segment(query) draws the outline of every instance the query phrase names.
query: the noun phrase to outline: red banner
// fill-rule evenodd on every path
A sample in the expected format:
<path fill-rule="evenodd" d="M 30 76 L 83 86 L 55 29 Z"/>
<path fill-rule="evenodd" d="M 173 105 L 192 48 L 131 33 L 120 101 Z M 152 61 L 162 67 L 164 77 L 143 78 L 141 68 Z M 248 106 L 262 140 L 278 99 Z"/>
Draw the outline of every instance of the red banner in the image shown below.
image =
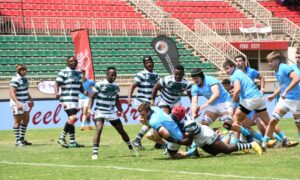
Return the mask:
<path fill-rule="evenodd" d="M 86 78 L 93 80 L 95 80 L 94 73 L 93 63 L 92 59 L 91 50 L 90 46 L 88 33 L 87 30 L 77 30 L 79 31 L 75 31 L 71 32 L 73 43 L 74 44 L 75 56 L 76 56 L 78 60 L 78 64 L 77 69 L 84 70 L 86 71 Z"/>
<path fill-rule="evenodd" d="M 284 41 L 271 41 L 269 42 L 231 42 L 231 44 L 235 47 L 240 50 L 287 50 L 288 46 L 288 42 Z"/>

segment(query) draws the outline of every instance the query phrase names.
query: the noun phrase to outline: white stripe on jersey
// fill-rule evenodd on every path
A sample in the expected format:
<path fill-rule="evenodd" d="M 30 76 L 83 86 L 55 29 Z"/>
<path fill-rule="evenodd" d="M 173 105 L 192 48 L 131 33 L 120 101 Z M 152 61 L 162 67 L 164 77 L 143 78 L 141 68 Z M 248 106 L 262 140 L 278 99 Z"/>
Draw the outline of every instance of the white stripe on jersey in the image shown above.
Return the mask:
<path fill-rule="evenodd" d="M 137 84 L 138 90 L 137 88 L 137 92 L 136 99 L 143 101 L 150 102 L 151 96 L 152 91 L 154 86 L 158 81 L 160 78 L 160 76 L 155 72 L 149 72 L 148 70 L 145 70 L 138 72 L 135 77 L 134 80 Z"/>
<path fill-rule="evenodd" d="M 181 82 L 179 82 L 175 81 L 175 79 L 173 75 L 172 75 L 164 77 L 160 81 L 160 85 L 163 87 L 160 95 L 162 99 L 170 104 L 173 104 L 179 101 L 184 91 L 191 91 L 192 86 L 190 82 L 187 80 L 183 78 Z"/>
<path fill-rule="evenodd" d="M 106 79 L 102 81 L 95 84 L 92 91 L 96 94 L 95 101 L 96 107 L 95 105 L 95 110 L 98 110 L 103 113 L 109 114 L 114 113 L 114 108 L 116 104 L 116 97 L 119 93 L 120 89 L 119 90 L 119 85 L 115 83 L 109 83 Z"/>
<path fill-rule="evenodd" d="M 82 83 L 81 80 L 81 71 L 76 69 L 77 70 L 73 70 L 68 67 L 65 67 L 67 68 L 61 70 L 58 74 L 57 79 L 56 77 L 56 82 L 61 83 L 61 93 L 60 102 L 78 102 L 79 97 L 78 96 L 80 92 L 80 88 Z"/>
<path fill-rule="evenodd" d="M 23 77 L 18 74 L 15 74 L 17 75 L 13 77 L 10 82 L 10 86 L 15 88 L 16 90 L 16 97 L 19 101 L 24 102 L 29 100 L 29 93 L 28 89 L 29 85 L 28 81 L 26 77 Z"/>

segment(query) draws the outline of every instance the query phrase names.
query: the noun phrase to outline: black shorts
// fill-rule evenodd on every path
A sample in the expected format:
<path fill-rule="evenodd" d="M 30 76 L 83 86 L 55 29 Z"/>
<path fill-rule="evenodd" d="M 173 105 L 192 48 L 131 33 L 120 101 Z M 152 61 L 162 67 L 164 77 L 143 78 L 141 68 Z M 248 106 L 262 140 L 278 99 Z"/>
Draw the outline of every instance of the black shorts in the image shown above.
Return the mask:
<path fill-rule="evenodd" d="M 78 110 L 74 108 L 75 109 L 68 109 L 64 111 L 67 113 L 68 117 L 73 116 L 71 115 L 76 115 L 78 111 Z"/>

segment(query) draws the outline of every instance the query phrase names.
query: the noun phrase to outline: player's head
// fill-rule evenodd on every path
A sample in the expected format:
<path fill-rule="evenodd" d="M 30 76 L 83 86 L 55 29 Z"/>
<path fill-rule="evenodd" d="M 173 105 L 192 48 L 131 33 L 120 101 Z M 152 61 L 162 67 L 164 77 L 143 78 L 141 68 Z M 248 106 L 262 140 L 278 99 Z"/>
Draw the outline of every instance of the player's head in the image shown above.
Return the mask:
<path fill-rule="evenodd" d="M 154 67 L 154 63 L 152 57 L 150 56 L 144 56 L 143 59 L 143 64 L 146 70 L 150 71 L 151 72 L 152 72 Z"/>
<path fill-rule="evenodd" d="M 186 134 L 196 134 L 201 131 L 201 129 L 199 125 L 198 125 L 196 121 L 192 120 L 188 120 L 190 121 L 185 122 L 184 129 Z"/>
<path fill-rule="evenodd" d="M 285 57 L 278 51 L 273 51 L 267 55 L 266 59 L 268 62 L 269 67 L 273 70 L 277 70 L 281 62 L 285 62 Z"/>
<path fill-rule="evenodd" d="M 19 75 L 23 77 L 26 75 L 27 69 L 25 65 L 23 64 L 19 64 L 16 66 L 16 70 Z"/>
<path fill-rule="evenodd" d="M 117 71 L 115 67 L 108 67 L 106 71 L 106 77 L 108 82 L 110 83 L 114 82 L 117 76 Z"/>
<path fill-rule="evenodd" d="M 225 90 L 227 90 L 229 92 L 231 88 L 231 84 L 229 79 L 224 79 L 222 82 L 222 84 Z"/>
<path fill-rule="evenodd" d="M 181 121 L 185 116 L 185 108 L 181 105 L 177 105 L 175 106 L 174 106 L 172 110 L 171 115 L 174 120 Z"/>
<path fill-rule="evenodd" d="M 235 63 L 230 60 L 226 60 L 223 64 L 223 68 L 225 69 L 226 74 L 231 75 L 232 75 L 236 67 Z"/>
<path fill-rule="evenodd" d="M 181 82 L 184 76 L 184 67 L 181 65 L 176 65 L 174 69 L 176 69 L 174 71 L 174 75 L 175 79 L 177 82 Z"/>
<path fill-rule="evenodd" d="M 300 48 L 297 48 L 297 50 L 295 56 L 296 61 L 299 67 L 300 65 Z"/>
<path fill-rule="evenodd" d="M 205 76 L 202 70 L 203 69 L 197 68 L 193 69 L 191 72 L 191 76 L 195 84 L 199 85 L 203 83 L 205 78 Z"/>
<path fill-rule="evenodd" d="M 140 105 L 139 105 L 137 109 L 140 115 L 140 118 L 141 116 L 143 120 L 147 121 L 149 117 L 151 112 L 152 112 L 150 104 L 146 103 L 147 102 L 144 102 Z"/>
<path fill-rule="evenodd" d="M 235 57 L 235 61 L 237 64 L 237 68 L 242 69 L 244 69 L 246 66 L 246 58 L 244 56 L 240 55 L 239 55 Z"/>
<path fill-rule="evenodd" d="M 78 62 L 77 58 L 74 56 L 69 56 L 66 61 L 67 65 L 70 69 L 75 70 L 77 66 Z"/>

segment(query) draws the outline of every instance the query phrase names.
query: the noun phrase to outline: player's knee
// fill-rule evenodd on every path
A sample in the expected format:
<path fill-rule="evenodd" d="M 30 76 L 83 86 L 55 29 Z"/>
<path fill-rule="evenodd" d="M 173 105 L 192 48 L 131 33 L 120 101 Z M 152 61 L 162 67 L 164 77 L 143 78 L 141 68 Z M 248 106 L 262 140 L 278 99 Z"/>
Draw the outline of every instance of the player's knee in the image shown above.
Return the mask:
<path fill-rule="evenodd" d="M 272 115 L 272 119 L 270 123 L 272 123 L 272 121 L 276 120 L 276 123 L 280 121 L 283 117 L 282 115 L 276 112 L 273 112 Z M 274 122 L 273 121 L 273 123 L 274 123 Z"/>
<path fill-rule="evenodd" d="M 75 115 L 71 115 L 70 117 L 69 115 L 68 123 L 74 125 L 77 119 L 77 116 Z"/>
<path fill-rule="evenodd" d="M 206 115 L 202 118 L 201 123 L 203 125 L 209 126 L 213 123 L 212 122 L 211 118 Z"/>
<path fill-rule="evenodd" d="M 295 124 L 296 126 L 300 126 L 300 118 L 296 118 L 298 119 L 295 119 Z"/>
<path fill-rule="evenodd" d="M 223 124 L 223 128 L 228 129 L 226 130 L 230 130 L 232 128 L 232 124 L 233 124 L 232 120 L 225 120 Z"/>

